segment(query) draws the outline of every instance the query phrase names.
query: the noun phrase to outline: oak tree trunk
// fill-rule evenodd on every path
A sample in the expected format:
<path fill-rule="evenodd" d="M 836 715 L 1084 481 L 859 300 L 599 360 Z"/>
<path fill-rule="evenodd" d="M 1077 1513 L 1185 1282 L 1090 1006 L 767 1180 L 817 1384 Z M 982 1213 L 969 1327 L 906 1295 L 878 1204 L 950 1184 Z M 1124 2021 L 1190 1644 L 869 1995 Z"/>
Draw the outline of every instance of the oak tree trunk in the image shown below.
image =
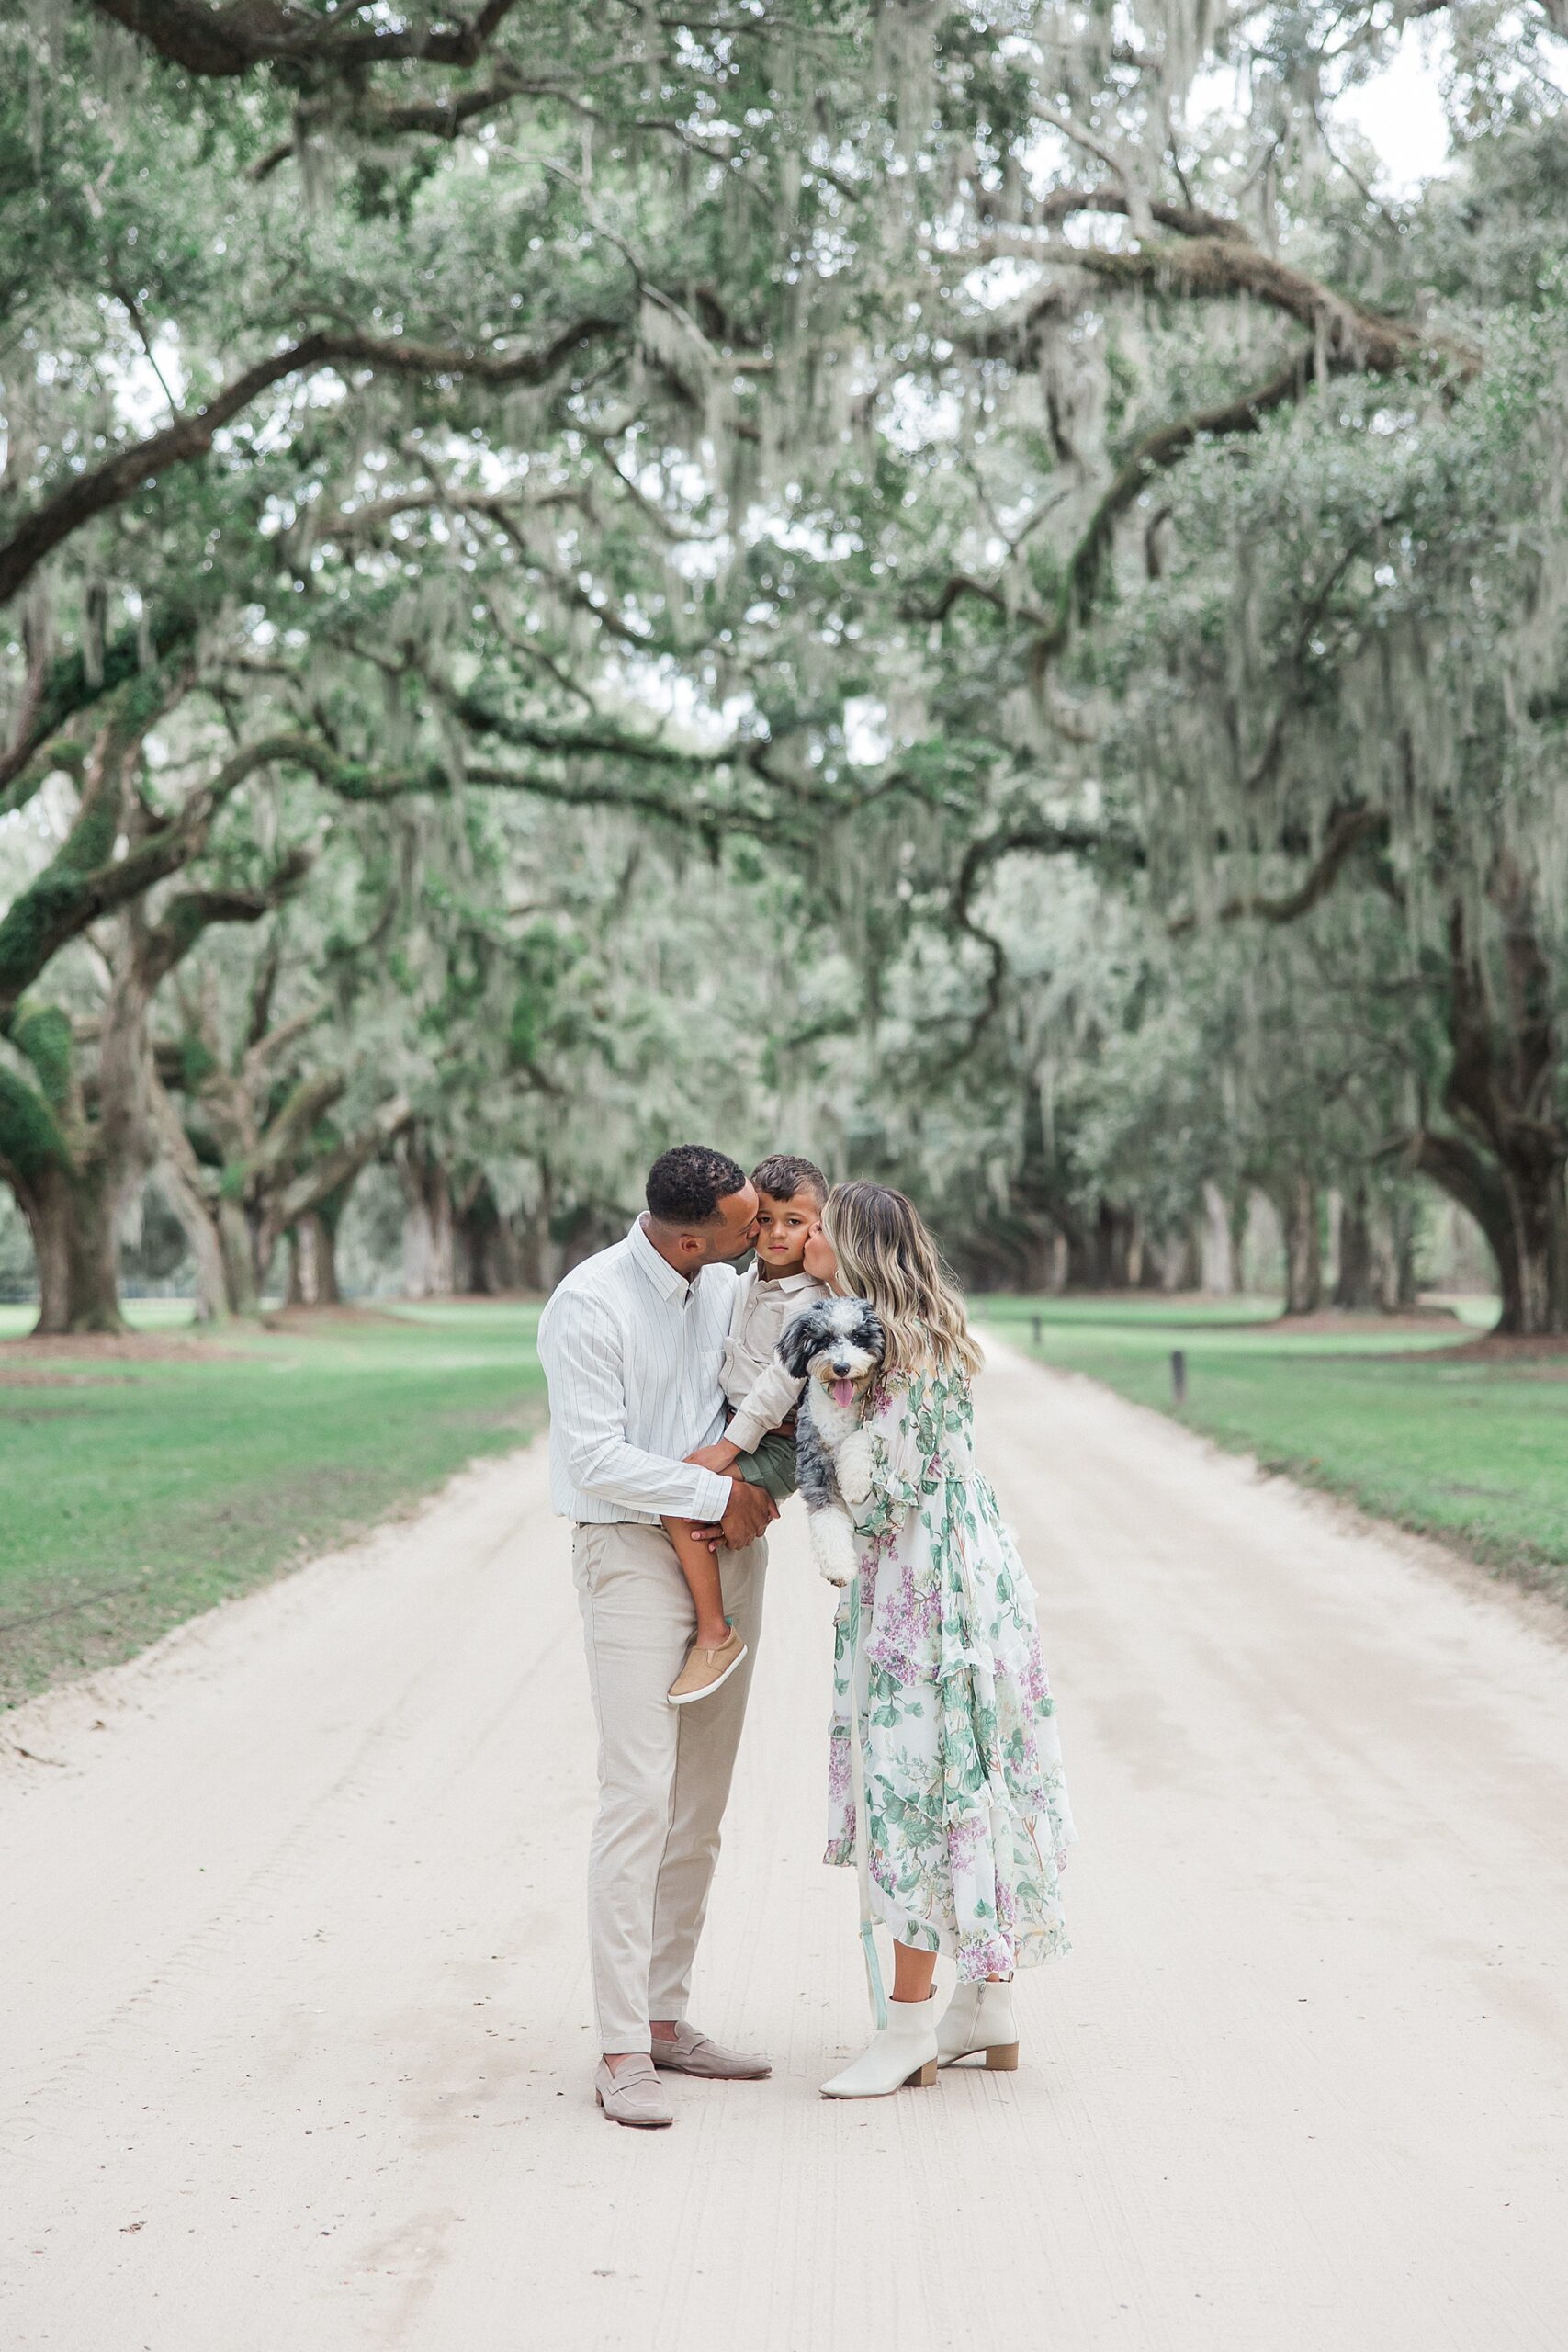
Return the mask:
<path fill-rule="evenodd" d="M 416 1134 L 405 1136 L 395 1156 L 404 1195 L 403 1254 L 405 1295 L 413 1298 L 450 1295 L 455 1286 L 455 1234 L 450 1184 L 446 1170 L 423 1137 Z"/>
<path fill-rule="evenodd" d="M 518 1286 L 519 1253 L 512 1233 L 502 1219 L 489 1180 L 479 1174 L 464 1186 L 454 1210 L 454 1289 L 465 1295 L 491 1295 Z"/>
<path fill-rule="evenodd" d="M 1307 1315 L 1316 1312 L 1324 1303 L 1319 1193 L 1309 1176 L 1300 1173 L 1278 1185 L 1273 1194 L 1281 1227 L 1285 1258 L 1286 1292 L 1284 1311 L 1288 1315 Z"/>
<path fill-rule="evenodd" d="M 303 1215 L 288 1231 L 288 1268 L 287 1304 L 293 1306 L 321 1306 L 342 1304 L 335 1262 L 335 1228 L 333 1221 L 318 1209 Z"/>
<path fill-rule="evenodd" d="M 1491 989 L 1465 909 L 1456 904 L 1450 917 L 1449 1018 L 1453 1057 L 1443 1103 L 1458 1133 L 1426 1132 L 1416 1137 L 1412 1157 L 1479 1223 L 1495 1260 L 1502 1303 L 1499 1330 L 1525 1336 L 1568 1333 L 1568 1123 L 1559 1109 L 1560 1061 L 1554 1015 L 1554 975 L 1539 936 L 1529 885 L 1506 860 L 1502 861 L 1490 895 L 1502 922 L 1501 985 Z"/>
<path fill-rule="evenodd" d="M 38 1334 L 118 1333 L 125 1329 L 118 1298 L 118 1192 L 102 1163 L 94 1159 L 81 1171 L 54 1167 L 34 1185 L 18 1189 L 18 1198 L 31 1233 L 39 1287 Z"/>
<path fill-rule="evenodd" d="M 1345 1311 L 1372 1311 L 1386 1304 L 1378 1285 L 1370 1204 L 1366 1183 L 1359 1182 L 1342 1197 L 1338 1217 L 1337 1261 L 1331 1304 Z"/>

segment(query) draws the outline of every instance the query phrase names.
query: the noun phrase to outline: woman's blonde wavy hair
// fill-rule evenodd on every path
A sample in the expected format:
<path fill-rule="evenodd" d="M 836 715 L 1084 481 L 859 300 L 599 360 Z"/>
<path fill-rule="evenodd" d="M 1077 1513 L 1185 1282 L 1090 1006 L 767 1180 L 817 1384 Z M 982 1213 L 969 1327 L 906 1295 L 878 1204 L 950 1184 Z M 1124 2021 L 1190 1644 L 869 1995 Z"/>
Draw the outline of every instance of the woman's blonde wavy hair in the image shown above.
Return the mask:
<path fill-rule="evenodd" d="M 840 1289 L 873 1305 L 887 1333 L 886 1371 L 906 1376 L 924 1370 L 958 1371 L 972 1377 L 983 1359 L 968 1330 L 963 1301 L 917 1208 L 902 1193 L 869 1182 L 837 1183 L 829 1193 L 822 1216 L 823 1230 L 837 1257 Z"/>

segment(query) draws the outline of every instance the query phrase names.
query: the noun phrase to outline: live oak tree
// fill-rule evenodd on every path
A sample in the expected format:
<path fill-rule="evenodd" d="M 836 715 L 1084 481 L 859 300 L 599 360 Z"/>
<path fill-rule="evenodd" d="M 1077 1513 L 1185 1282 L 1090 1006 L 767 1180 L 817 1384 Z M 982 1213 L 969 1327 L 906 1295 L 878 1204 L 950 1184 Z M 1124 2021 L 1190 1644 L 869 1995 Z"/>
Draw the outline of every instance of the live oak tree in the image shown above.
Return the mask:
<path fill-rule="evenodd" d="M 197 1312 L 207 1321 L 255 1311 L 281 1238 L 290 1243 L 290 1294 L 311 1305 L 336 1302 L 335 1234 L 354 1185 L 366 1166 L 386 1153 L 414 1116 L 410 1095 L 389 1079 L 387 1023 L 374 1016 L 334 1020 L 321 981 L 341 979 L 322 952 L 321 910 L 307 895 L 270 925 L 246 965 L 220 948 L 188 967 L 165 997 L 152 1085 L 164 1185 L 188 1238 L 197 1271 Z"/>
<path fill-rule="evenodd" d="M 1093 1082 L 1112 1037 L 1129 1104 L 1178 1101 L 1194 1023 L 1155 1019 L 1145 966 L 1179 991 L 1188 918 L 1234 933 L 1361 881 L 1396 922 L 1399 807 L 1323 781 L 1365 715 L 1364 660 L 1381 625 L 1357 528 L 1388 487 L 1361 458 L 1391 416 L 1400 448 L 1489 400 L 1500 319 L 1538 305 L 1555 154 L 1538 76 L 1551 62 L 1551 10 L 1345 5 L 953 13 L 761 5 L 722 21 L 624 9 L 604 26 L 570 11 L 135 4 L 7 19 L 21 71 L 4 82 L 7 458 L 0 496 L 0 577 L 12 617 L 0 814 L 52 806 L 128 697 L 185 698 L 216 764 L 269 747 L 224 799 L 234 843 L 262 839 L 279 777 L 351 861 L 401 860 L 381 995 L 324 994 L 297 1067 L 329 1085 L 374 1034 L 418 1123 L 400 1148 L 410 1179 L 538 1242 L 616 1203 L 658 1099 L 758 1103 L 966 1207 L 1072 1220 L 1080 1270 L 1179 1246 L 1186 1203 L 1228 1165 L 1223 1083 L 1174 1176 Z M 1415 16 L 1452 17 L 1456 94 L 1475 124 L 1479 232 L 1460 198 L 1405 213 L 1381 204 L 1332 102 Z M 1489 958 L 1534 1003 L 1554 956 L 1539 808 L 1511 786 L 1506 840 L 1530 901 L 1528 922 L 1469 887 L 1444 985 L 1491 1099 L 1519 1035 L 1479 1052 Z M 766 1050 L 737 1052 L 728 1090 L 687 1020 L 650 1021 L 648 972 L 718 1009 L 661 896 L 685 873 L 739 957 Z M 248 1165 L 289 1096 L 257 1089 L 237 1159 L 217 1145 L 216 1076 L 168 1097 L 186 1143 Z M 116 833 L 74 955 L 147 915 L 131 840 Z M 1093 902 L 1069 973 L 1040 876 L 1067 860 Z M 1435 1164 L 1436 1136 L 1497 1157 L 1457 1115 L 1366 1138 Z M 1203 119 L 1184 109 L 1201 67 L 1245 67 L 1246 104 Z M 1277 583 L 1269 494 L 1297 502 L 1296 580 Z M 231 989 L 212 1063 L 237 1083 L 247 1044 Z M 338 1104 L 280 1131 L 312 1161 L 332 1146 Z M 1257 495 L 1233 512 L 1225 483 L 1255 449 Z M 251 1254 L 276 1224 L 251 1173 Z M 1480 640 L 1525 626 L 1496 605 L 1474 622 Z M 14 1026 L 0 1070 L 35 1087 Z M 1145 932 L 1117 975 L 1098 949 Z"/>

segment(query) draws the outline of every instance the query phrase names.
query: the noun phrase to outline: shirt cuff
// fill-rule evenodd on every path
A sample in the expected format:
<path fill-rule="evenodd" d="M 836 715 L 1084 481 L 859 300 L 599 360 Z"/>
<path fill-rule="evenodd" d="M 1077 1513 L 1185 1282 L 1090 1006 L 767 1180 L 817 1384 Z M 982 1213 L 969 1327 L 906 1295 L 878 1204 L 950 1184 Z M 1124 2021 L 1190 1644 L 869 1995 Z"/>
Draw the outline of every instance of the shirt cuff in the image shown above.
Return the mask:
<path fill-rule="evenodd" d="M 721 1520 L 729 1507 L 732 1480 L 728 1476 L 693 1465 L 694 1478 L 700 1482 L 697 1490 L 697 1500 L 691 1514 L 694 1518 L 703 1521 L 716 1523 Z"/>
<path fill-rule="evenodd" d="M 726 1438 L 743 1453 L 752 1453 L 762 1438 L 773 1425 L 742 1409 L 733 1415 L 724 1432 Z"/>

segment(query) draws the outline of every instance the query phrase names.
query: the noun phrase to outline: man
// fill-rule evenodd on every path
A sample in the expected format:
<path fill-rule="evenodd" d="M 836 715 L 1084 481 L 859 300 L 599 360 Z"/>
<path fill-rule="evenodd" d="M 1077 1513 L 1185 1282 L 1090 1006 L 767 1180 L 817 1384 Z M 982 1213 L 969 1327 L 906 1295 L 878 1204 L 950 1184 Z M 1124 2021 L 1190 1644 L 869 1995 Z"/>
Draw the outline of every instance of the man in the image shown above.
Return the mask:
<path fill-rule="evenodd" d="M 602 2059 L 594 2087 L 606 2118 L 637 2128 L 662 2128 L 674 2120 L 657 2070 L 751 2079 L 772 2072 L 768 2061 L 725 2051 L 686 2023 L 685 2009 L 756 1650 L 766 1556 L 763 1531 L 777 1509 L 763 1488 L 690 1464 L 682 1457 L 716 1438 L 723 1421 L 719 1371 L 737 1281 L 735 1264 L 753 1245 L 759 1198 L 737 1162 L 703 1146 L 683 1145 L 661 1154 L 648 1174 L 645 1210 L 624 1239 L 577 1267 L 557 1288 L 541 1318 L 537 1344 L 549 1387 L 552 1502 L 573 1524 L 572 1557 L 599 1737 L 600 1802 L 590 1849 L 588 1904 L 592 1983 Z M 701 1708 L 673 1708 L 667 1695 L 694 1635 L 694 1610 L 660 1517 L 707 1522 L 725 1550 L 725 1605 L 750 1655 Z"/>

